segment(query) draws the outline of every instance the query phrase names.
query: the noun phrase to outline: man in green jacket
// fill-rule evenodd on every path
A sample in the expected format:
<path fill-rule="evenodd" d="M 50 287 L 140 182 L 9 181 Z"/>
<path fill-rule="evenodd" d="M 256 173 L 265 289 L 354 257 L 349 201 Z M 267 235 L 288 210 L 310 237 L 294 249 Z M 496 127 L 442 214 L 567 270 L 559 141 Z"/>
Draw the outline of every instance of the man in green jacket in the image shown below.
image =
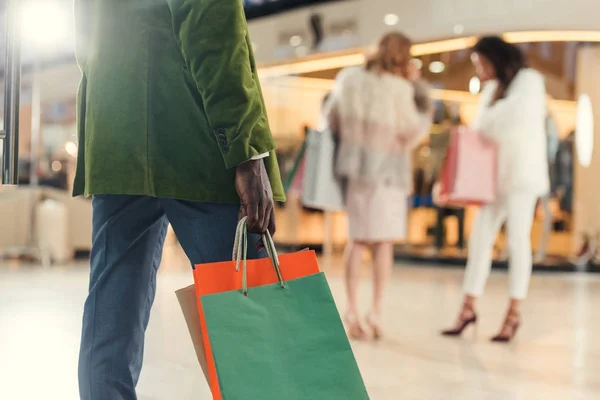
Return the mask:
<path fill-rule="evenodd" d="M 231 257 L 235 229 L 240 215 L 247 215 L 253 242 L 249 247 L 249 257 L 262 257 L 258 233 L 275 230 L 273 201 L 285 201 L 274 152 L 275 144 L 269 128 L 241 0 L 75 0 L 77 55 L 83 75 L 78 98 L 79 151 L 74 195 L 93 196 L 93 239 L 89 293 L 85 306 L 79 368 L 80 397 L 86 400 L 133 400 L 142 364 L 145 333 L 155 292 L 156 275 L 169 222 L 192 264 L 222 261 Z"/>

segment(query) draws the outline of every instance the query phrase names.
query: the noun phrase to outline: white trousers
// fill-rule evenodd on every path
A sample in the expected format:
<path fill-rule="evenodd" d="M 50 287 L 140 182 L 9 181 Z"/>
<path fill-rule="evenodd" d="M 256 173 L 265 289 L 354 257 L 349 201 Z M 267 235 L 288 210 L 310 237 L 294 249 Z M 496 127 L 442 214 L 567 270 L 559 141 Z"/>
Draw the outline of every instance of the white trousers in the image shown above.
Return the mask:
<path fill-rule="evenodd" d="M 532 269 L 532 254 L 530 237 L 538 196 L 530 193 L 515 193 L 498 200 L 494 203 L 483 207 L 478 211 L 469 240 L 469 252 L 463 287 L 465 294 L 477 297 L 482 295 L 491 269 L 493 248 L 497 233 L 506 221 L 509 256 L 509 291 L 511 299 L 524 299 L 527 295 Z"/>

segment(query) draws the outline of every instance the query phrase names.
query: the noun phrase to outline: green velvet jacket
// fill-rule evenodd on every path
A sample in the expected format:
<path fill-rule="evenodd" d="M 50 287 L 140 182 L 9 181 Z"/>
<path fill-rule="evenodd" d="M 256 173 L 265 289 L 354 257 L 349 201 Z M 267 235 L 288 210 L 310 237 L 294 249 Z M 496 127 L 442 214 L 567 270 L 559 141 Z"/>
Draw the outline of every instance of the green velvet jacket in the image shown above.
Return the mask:
<path fill-rule="evenodd" d="M 78 96 L 78 158 L 73 195 L 114 194 L 145 195 L 203 202 L 236 203 L 240 201 L 234 187 L 235 167 L 257 155 L 269 152 L 270 156 L 265 160 L 275 199 L 279 201 L 285 200 L 274 150 L 275 144 L 270 131 L 241 0 L 75 0 L 76 30 L 76 53 L 83 75 Z"/>

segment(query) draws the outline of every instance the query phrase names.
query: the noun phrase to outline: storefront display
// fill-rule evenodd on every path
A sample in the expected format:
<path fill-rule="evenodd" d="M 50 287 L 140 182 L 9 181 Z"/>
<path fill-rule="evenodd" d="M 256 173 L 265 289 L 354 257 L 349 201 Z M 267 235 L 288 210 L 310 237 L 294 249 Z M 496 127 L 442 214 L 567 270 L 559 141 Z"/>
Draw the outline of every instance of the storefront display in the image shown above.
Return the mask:
<path fill-rule="evenodd" d="M 454 126 L 469 125 L 477 111 L 478 105 L 477 91 L 471 79 L 474 75 L 468 56 L 468 51 L 461 50 L 443 54 L 434 54 L 420 57 L 425 77 L 434 84 L 433 96 L 437 101 L 434 124 L 429 135 L 414 152 L 413 175 L 414 192 L 409 213 L 408 239 L 398 247 L 400 253 L 421 256 L 435 254 L 436 258 L 456 260 L 464 257 L 476 207 L 456 208 L 435 207 L 432 196 L 433 185 L 438 180 L 448 146 L 449 134 Z M 555 160 L 551 163 L 552 177 L 552 195 L 539 204 L 532 233 L 532 243 L 539 265 L 567 265 L 574 251 L 573 210 L 574 195 L 573 184 L 573 138 L 570 134 L 575 128 L 577 104 L 574 100 L 573 82 L 575 78 L 573 67 L 546 69 L 547 62 L 558 59 L 561 51 L 573 47 L 566 43 L 554 43 L 545 47 L 540 44 L 525 46 L 534 67 L 546 74 L 549 97 L 549 114 L 551 118 L 548 139 L 549 152 L 555 153 Z M 317 100 L 321 94 L 330 89 L 337 71 L 325 70 L 291 76 L 269 77 L 264 85 L 270 117 L 275 126 L 281 127 L 290 133 L 292 125 L 296 124 L 296 131 L 305 124 L 315 124 L 319 107 Z M 338 213 L 336 219 L 334 239 L 336 247 L 341 248 L 346 241 L 344 213 Z M 322 243 L 322 226 L 317 224 L 317 229 L 310 235 L 305 228 L 302 237 L 302 245 L 316 245 Z M 506 247 L 505 235 L 501 232 L 495 246 L 497 259 L 502 262 Z M 299 134 L 284 134 L 286 143 L 297 143 L 292 147 L 299 148 L 303 137 Z M 445 63 L 443 69 L 428 68 L 430 64 L 436 61 Z M 281 243 L 291 241 L 280 236 Z"/>
<path fill-rule="evenodd" d="M 468 240 L 475 210 L 470 207 L 460 210 L 437 208 L 433 202 L 432 189 L 440 174 L 448 143 L 449 133 L 454 126 L 469 124 L 478 110 L 477 94 L 483 83 L 475 84 L 468 48 L 452 48 L 449 52 L 435 53 L 425 50 L 435 47 L 418 44 L 415 50 L 425 78 L 433 84 L 433 96 L 436 101 L 435 122 L 429 135 L 415 151 L 413 177 L 414 193 L 409 214 L 409 233 L 404 248 L 436 250 L 438 254 L 462 254 Z M 583 247 L 583 234 L 576 232 L 575 214 L 595 201 L 582 199 L 583 189 L 577 189 L 573 177 L 586 164 L 594 165 L 592 153 L 597 151 L 590 146 L 579 146 L 575 151 L 575 142 L 585 137 L 574 135 L 577 117 L 577 98 L 586 92 L 577 88 L 587 83 L 576 83 L 584 76 L 590 77 L 580 70 L 580 61 L 567 59 L 578 53 L 571 50 L 585 47 L 573 42 L 524 43 L 531 65 L 545 74 L 550 113 L 555 121 L 559 144 L 552 170 L 552 194 L 547 207 L 540 206 L 532 234 L 534 248 L 545 241 L 546 214 L 551 213 L 551 232 L 547 241 L 547 254 L 567 258 Z M 332 53 L 331 58 L 335 63 L 328 62 L 328 54 L 300 57 L 279 65 L 258 66 L 269 117 L 269 123 L 276 139 L 281 172 L 284 177 L 289 173 L 303 141 L 306 127 L 318 127 L 321 101 L 333 84 L 333 80 L 343 63 L 358 66 L 365 58 L 353 53 Z M 40 166 L 51 185 L 63 187 L 65 182 L 70 183 L 76 151 L 74 97 L 75 89 L 68 85 L 60 90 L 49 84 L 69 76 L 75 85 L 79 78 L 77 66 L 44 68 L 42 95 L 43 105 L 40 151 Z M 302 241 L 312 246 L 323 241 L 321 213 L 309 213 L 293 223 L 313 225 L 315 232 L 304 228 L 302 238 L 286 238 L 286 229 L 279 231 L 278 238 L 284 242 Z M 23 102 L 21 148 L 23 182 L 27 182 L 29 152 L 32 144 L 28 133 L 31 116 L 26 89 Z M 309 3 L 304 1 L 245 1 L 247 15 L 272 7 L 282 10 Z M 346 243 L 344 214 L 339 212 L 334 218 L 334 242 L 339 248 Z M 505 246 L 504 236 L 500 235 L 497 242 L 498 254 Z M 288 212 L 290 204 L 277 212 Z M 594 132 L 593 124 L 588 124 L 588 131 Z M 590 103 L 595 100 L 590 93 Z M 580 214 L 580 221 L 586 222 Z"/>

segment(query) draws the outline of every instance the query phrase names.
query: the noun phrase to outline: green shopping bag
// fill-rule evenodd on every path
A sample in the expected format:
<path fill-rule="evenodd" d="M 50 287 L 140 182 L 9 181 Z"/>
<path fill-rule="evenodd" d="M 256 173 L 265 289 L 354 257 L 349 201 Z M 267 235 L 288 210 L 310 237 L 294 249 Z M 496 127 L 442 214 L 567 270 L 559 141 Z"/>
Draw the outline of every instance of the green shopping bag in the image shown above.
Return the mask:
<path fill-rule="evenodd" d="M 241 289 L 206 295 L 199 297 L 204 321 L 220 389 L 220 397 L 224 400 L 369 400 L 368 395 L 329 287 L 323 273 L 312 274 L 298 279 L 285 280 L 286 268 L 294 266 L 294 255 L 284 255 L 281 266 L 270 235 L 263 238 L 272 262 L 272 280 L 278 283 L 252 287 L 252 282 L 258 280 L 253 275 L 253 261 L 246 262 L 246 229 L 243 221 L 240 225 L 241 249 L 237 264 Z M 222 268 L 235 268 L 236 263 L 223 263 Z M 297 258 L 306 260 L 307 252 L 300 252 Z M 202 265 L 197 265 L 196 271 L 202 270 Z"/>

